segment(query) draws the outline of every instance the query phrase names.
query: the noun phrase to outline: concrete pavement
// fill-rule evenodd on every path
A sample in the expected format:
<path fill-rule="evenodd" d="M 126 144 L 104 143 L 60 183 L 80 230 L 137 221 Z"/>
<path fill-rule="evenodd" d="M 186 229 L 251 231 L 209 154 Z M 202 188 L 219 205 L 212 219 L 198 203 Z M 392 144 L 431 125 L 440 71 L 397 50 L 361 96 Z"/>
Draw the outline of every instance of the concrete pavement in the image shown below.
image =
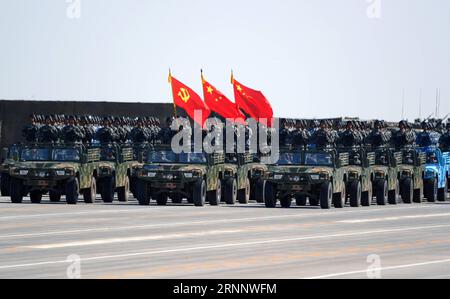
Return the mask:
<path fill-rule="evenodd" d="M 79 264 L 81 278 L 310 278 L 450 278 L 450 202 L 391 206 L 323 210 L 311 207 L 284 209 L 267 209 L 260 204 L 196 208 L 185 204 L 177 205 L 140 207 L 136 202 L 87 205 L 81 202 L 76 206 L 68 206 L 63 203 L 50 203 L 45 198 L 42 204 L 33 205 L 26 201 L 22 204 L 10 204 L 8 198 L 0 198 L 0 278 L 66 278 L 78 264 L 77 257 L 81 259 Z"/>

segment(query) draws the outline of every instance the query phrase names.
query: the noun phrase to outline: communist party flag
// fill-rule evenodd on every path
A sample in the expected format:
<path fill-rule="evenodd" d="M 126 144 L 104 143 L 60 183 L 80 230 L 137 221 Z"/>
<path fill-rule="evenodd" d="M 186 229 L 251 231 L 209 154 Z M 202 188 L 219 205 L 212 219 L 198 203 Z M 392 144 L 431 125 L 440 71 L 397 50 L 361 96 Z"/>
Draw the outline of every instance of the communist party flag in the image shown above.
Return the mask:
<path fill-rule="evenodd" d="M 258 121 L 263 122 L 262 119 L 267 119 L 267 124 L 265 121 L 264 124 L 271 127 L 272 125 L 273 114 L 273 110 L 269 102 L 266 98 L 261 92 L 247 87 L 235 80 L 233 74 L 231 79 L 234 89 L 235 101 L 238 107 L 248 114 L 253 118 Z"/>
<path fill-rule="evenodd" d="M 172 90 L 173 94 L 174 105 L 179 107 L 185 110 L 188 115 L 197 123 L 203 127 L 204 123 L 208 118 L 211 112 L 207 105 L 206 105 L 198 94 L 190 88 L 176 79 L 169 73 L 169 83 L 171 83 Z M 198 114 L 201 110 L 201 119 L 195 115 L 196 110 Z"/>
<path fill-rule="evenodd" d="M 241 112 L 236 104 L 232 102 L 216 88 L 204 79 L 203 75 L 202 73 L 202 78 L 204 97 L 205 102 L 210 109 L 226 119 L 233 119 L 235 122 L 245 124 L 246 116 Z"/>

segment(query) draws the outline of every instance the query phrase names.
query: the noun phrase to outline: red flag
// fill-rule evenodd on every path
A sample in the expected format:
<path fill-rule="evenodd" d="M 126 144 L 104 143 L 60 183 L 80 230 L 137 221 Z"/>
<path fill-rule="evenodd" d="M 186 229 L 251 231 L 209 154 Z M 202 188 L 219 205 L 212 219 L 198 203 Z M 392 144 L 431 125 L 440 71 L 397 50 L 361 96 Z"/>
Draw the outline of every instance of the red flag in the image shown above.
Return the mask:
<path fill-rule="evenodd" d="M 204 123 L 208 118 L 211 112 L 207 105 L 206 105 L 198 94 L 190 88 L 173 77 L 169 73 L 169 83 L 171 83 L 173 95 L 174 104 L 179 107 L 185 110 L 190 117 L 196 122 L 203 127 Z M 197 110 L 202 112 L 201 119 L 196 119 L 194 112 Z"/>
<path fill-rule="evenodd" d="M 254 90 L 243 85 L 234 79 L 232 75 L 232 82 L 234 89 L 235 100 L 238 107 L 244 111 L 257 121 L 261 119 L 267 119 L 267 125 L 272 127 L 273 110 L 269 102 L 266 98 L 261 91 Z"/>
<path fill-rule="evenodd" d="M 204 94 L 204 98 L 205 102 L 210 109 L 220 115 L 226 119 L 232 119 L 239 123 L 245 124 L 246 117 L 239 109 L 236 104 L 232 102 L 216 88 L 204 79 L 203 74 L 202 76 L 203 90 Z"/>

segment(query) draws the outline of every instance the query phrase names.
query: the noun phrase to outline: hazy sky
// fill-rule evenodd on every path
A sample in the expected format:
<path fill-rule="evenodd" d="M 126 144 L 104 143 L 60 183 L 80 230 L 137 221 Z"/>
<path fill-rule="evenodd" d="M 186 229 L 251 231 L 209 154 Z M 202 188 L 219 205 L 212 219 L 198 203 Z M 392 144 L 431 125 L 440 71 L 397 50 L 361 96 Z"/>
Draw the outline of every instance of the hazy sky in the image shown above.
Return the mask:
<path fill-rule="evenodd" d="M 239 0 L 153 0 L 80 0 L 81 8 L 79 19 L 69 2 L 78 0 L 0 0 L 0 99 L 79 100 L 133 101 L 149 102 L 171 102 L 171 92 L 166 79 L 169 67 L 177 78 L 201 93 L 200 67 L 204 69 L 206 78 L 232 98 L 232 87 L 230 83 L 230 70 L 234 69 L 236 78 L 246 85 L 263 91 L 272 104 L 276 116 L 293 117 L 318 117 L 355 116 L 395 120 L 401 118 L 402 104 L 402 88 L 406 90 L 405 116 L 411 119 L 419 116 L 419 89 L 423 89 L 422 117 L 435 112 L 435 89 L 441 87 L 441 116 L 450 112 L 450 0 L 371 0 L 381 2 L 381 16 L 374 9 L 368 18 L 369 0 Z"/>

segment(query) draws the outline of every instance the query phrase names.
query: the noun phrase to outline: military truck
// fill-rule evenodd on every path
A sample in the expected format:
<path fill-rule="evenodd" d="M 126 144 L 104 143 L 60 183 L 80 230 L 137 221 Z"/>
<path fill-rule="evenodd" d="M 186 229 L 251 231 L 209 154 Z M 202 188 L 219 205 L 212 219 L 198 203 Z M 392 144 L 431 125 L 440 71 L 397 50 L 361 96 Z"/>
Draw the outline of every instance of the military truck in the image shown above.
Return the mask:
<path fill-rule="evenodd" d="M 96 179 L 100 154 L 98 149 L 88 148 L 82 145 L 74 144 L 33 144 L 19 147 L 18 161 L 10 168 L 10 195 L 12 203 L 21 203 L 24 196 L 30 195 L 31 203 L 40 203 L 42 199 L 42 195 L 48 193 L 52 202 L 59 202 L 63 194 L 68 204 L 76 204 L 81 192 L 86 203 L 94 203 L 96 195 Z"/>
<path fill-rule="evenodd" d="M 101 195 L 102 200 L 107 203 L 113 202 L 116 191 L 120 202 L 127 202 L 129 195 L 132 176 L 139 167 L 140 169 L 140 163 L 134 159 L 133 149 L 131 146 L 114 144 L 105 144 L 98 147 L 100 151 L 100 160 L 98 165 L 99 169 L 96 179 L 97 189 L 97 193 Z"/>
<path fill-rule="evenodd" d="M 349 159 L 348 174 L 346 184 L 346 191 L 349 201 L 351 207 L 368 206 L 372 205 L 373 193 L 373 187 L 372 183 L 374 175 L 373 168 L 375 164 L 375 153 L 363 147 L 356 146 L 351 148 L 338 148 L 338 152 L 343 153 L 349 153 Z"/>
<path fill-rule="evenodd" d="M 372 182 L 377 205 L 385 205 L 388 203 L 393 205 L 398 204 L 400 197 L 400 187 L 398 167 L 402 162 L 402 152 L 394 150 L 388 147 L 379 147 L 374 149 L 375 155 L 375 164 L 373 167 L 374 176 Z"/>
<path fill-rule="evenodd" d="M 224 175 L 222 179 L 223 190 L 222 199 L 226 203 L 231 205 L 236 203 L 236 199 L 240 204 L 247 204 L 250 200 L 254 200 L 258 202 L 264 202 L 264 195 L 265 181 L 267 178 L 267 166 L 261 163 L 255 162 L 255 155 L 251 153 L 243 153 L 241 154 L 226 154 L 225 156 Z"/>
<path fill-rule="evenodd" d="M 423 148 L 420 150 L 425 153 L 427 157 L 426 161 L 424 179 L 424 195 L 428 202 L 443 201 L 447 200 L 448 194 L 448 156 L 444 156 L 440 149 L 434 146 Z"/>
<path fill-rule="evenodd" d="M 424 190 L 423 181 L 426 159 L 426 154 L 414 147 L 407 148 L 402 148 L 402 164 L 398 166 L 399 181 L 400 187 L 400 194 L 403 202 L 407 204 L 414 202 L 418 203 L 422 202 L 423 190 Z"/>
<path fill-rule="evenodd" d="M 338 153 L 334 148 L 324 149 L 304 149 L 280 148 L 279 159 L 277 163 L 269 166 L 269 177 L 266 183 L 265 190 L 265 204 L 267 208 L 275 208 L 279 198 L 282 207 L 287 208 L 291 206 L 292 198 L 295 197 L 297 201 L 303 204 L 308 196 L 311 207 L 320 205 L 322 209 L 330 209 L 333 204 L 335 208 L 344 208 L 346 201 L 346 188 L 348 175 L 349 153 Z"/>
<path fill-rule="evenodd" d="M 219 205 L 221 201 L 222 191 L 222 180 L 224 176 L 224 153 L 219 153 L 207 154 L 203 152 L 198 154 L 194 152 L 177 154 L 173 152 L 169 146 L 150 146 L 141 156 L 143 167 L 138 171 L 137 194 L 137 198 L 140 205 L 149 205 L 151 198 L 156 199 L 157 205 L 166 205 L 170 196 L 173 203 L 181 203 L 183 198 L 187 198 L 188 202 L 192 203 L 196 206 L 204 206 L 207 201 L 212 205 Z"/>
<path fill-rule="evenodd" d="M 13 167 L 18 158 L 18 145 L 12 145 L 8 148 L 4 148 L 2 152 L 2 156 L 0 160 L 0 195 L 5 196 L 10 196 L 10 181 L 9 168 Z"/>

